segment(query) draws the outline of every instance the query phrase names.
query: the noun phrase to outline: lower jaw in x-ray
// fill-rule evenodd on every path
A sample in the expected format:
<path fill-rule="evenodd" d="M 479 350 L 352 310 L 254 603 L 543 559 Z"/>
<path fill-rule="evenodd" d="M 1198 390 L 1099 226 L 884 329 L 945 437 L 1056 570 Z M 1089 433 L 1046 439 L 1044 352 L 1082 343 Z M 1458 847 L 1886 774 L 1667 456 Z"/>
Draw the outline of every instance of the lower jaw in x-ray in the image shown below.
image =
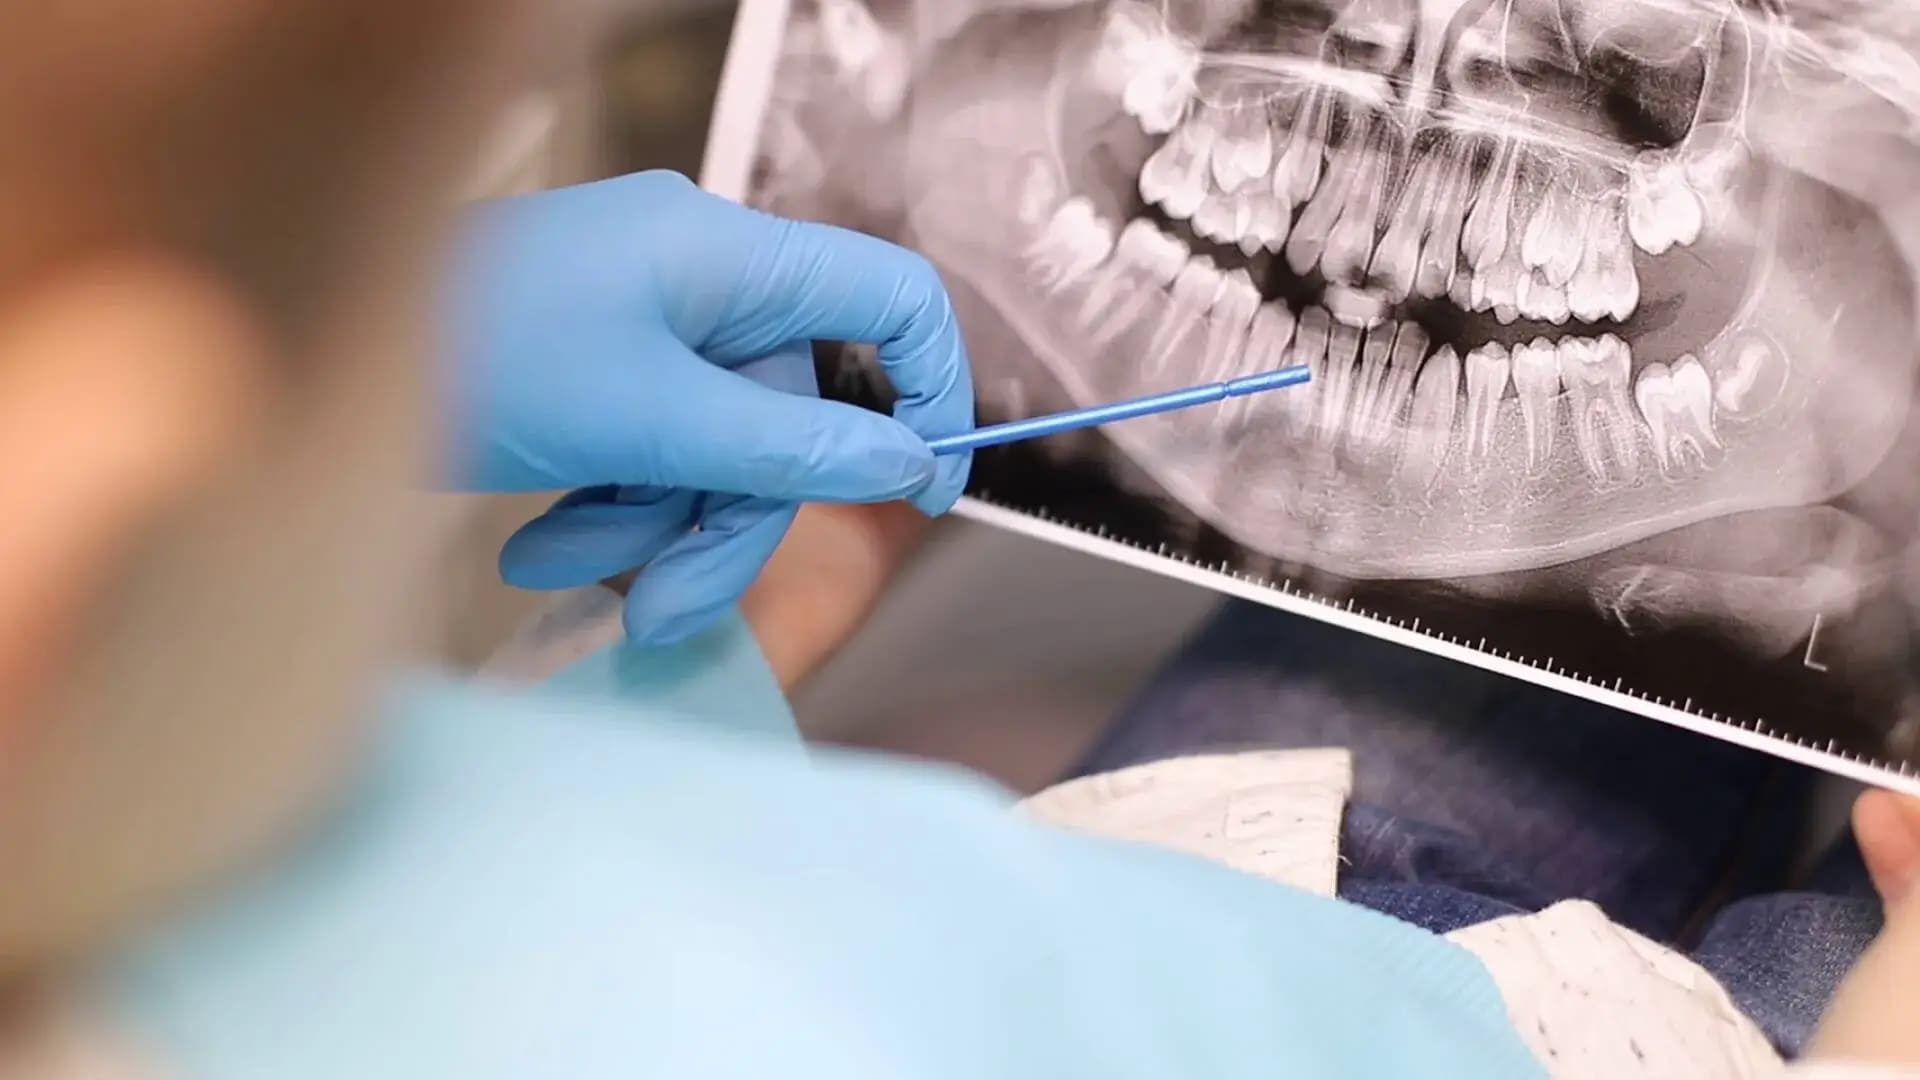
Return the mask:
<path fill-rule="evenodd" d="M 1111 443 L 1180 503 L 1249 549 L 1352 577 L 1459 577 L 1562 564 L 1731 512 L 1815 504 L 1853 486 L 1883 459 L 1906 421 L 1914 379 L 1914 222 L 1899 221 L 1838 179 L 1864 127 L 1840 81 L 1806 71 L 1766 24 L 1720 3 L 1356 0 L 1318 23 L 1280 5 L 1115 2 L 1062 10 L 980 16 L 943 44 L 917 79 L 909 116 L 909 214 L 916 243 L 986 300 L 1073 402 L 1084 405 L 1301 362 L 1315 371 L 1310 388 L 1110 427 Z"/>

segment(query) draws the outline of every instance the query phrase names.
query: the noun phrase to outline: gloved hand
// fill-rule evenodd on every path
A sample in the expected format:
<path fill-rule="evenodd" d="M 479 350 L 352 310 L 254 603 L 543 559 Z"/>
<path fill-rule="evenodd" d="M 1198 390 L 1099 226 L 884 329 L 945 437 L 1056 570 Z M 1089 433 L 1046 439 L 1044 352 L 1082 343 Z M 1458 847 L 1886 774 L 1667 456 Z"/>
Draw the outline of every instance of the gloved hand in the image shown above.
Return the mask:
<path fill-rule="evenodd" d="M 969 460 L 932 457 L 924 438 L 964 431 L 974 422 L 969 366 L 943 285 L 924 259 L 883 241 L 836 228 L 777 219 L 702 192 L 678 174 L 655 172 L 499 202 L 487 207 L 464 260 L 455 298 L 454 386 L 463 484 L 496 493 L 579 487 L 508 541 L 500 567 L 508 584 L 535 589 L 575 588 L 644 566 L 626 602 L 626 628 L 636 640 L 662 644 L 695 634 L 736 601 L 777 546 L 801 501 L 868 502 L 908 499 L 929 515 L 948 510 L 964 488 Z M 815 338 L 871 343 L 900 397 L 894 419 L 818 398 L 810 348 Z"/>

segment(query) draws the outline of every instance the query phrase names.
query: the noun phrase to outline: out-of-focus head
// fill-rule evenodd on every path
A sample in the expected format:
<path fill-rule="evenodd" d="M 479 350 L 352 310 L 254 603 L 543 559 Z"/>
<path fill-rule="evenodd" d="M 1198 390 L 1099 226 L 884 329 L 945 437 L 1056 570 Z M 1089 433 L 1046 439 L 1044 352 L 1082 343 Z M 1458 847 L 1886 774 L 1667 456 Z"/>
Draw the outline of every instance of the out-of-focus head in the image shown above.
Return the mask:
<path fill-rule="evenodd" d="M 158 5 L 128 0 L 15 5 L 0 43 L 0 479 L 0 882 L 0 984 L 92 944 L 262 845 L 326 790 L 356 741 L 354 720 L 377 668 L 402 641 L 408 573 L 422 545 L 416 491 L 436 436 L 426 405 L 432 279 L 458 187 L 492 112 L 522 73 L 531 14 L 516 0 L 234 0 Z"/>

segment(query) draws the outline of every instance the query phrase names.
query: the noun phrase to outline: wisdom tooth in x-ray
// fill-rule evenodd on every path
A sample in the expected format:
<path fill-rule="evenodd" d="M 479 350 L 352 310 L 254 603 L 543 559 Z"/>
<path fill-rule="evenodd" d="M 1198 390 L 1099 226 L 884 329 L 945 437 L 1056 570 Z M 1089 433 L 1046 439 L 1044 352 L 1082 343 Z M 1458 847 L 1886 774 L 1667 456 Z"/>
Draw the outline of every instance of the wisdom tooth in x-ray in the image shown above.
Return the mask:
<path fill-rule="evenodd" d="M 1915 207 L 1883 204 L 1888 169 L 1857 160 L 1883 150 L 1862 135 L 1909 131 L 1906 108 L 1758 0 L 1115 0 L 961 16 L 967 5 L 939 5 L 945 31 L 919 49 L 906 116 L 905 199 L 912 242 L 985 301 L 1071 402 L 1086 405 L 1297 362 L 1315 369 L 1311 387 L 1230 408 L 1145 419 L 1109 428 L 1111 444 L 1172 498 L 1249 550 L 1353 578 L 1462 577 L 1563 564 L 1712 517 L 1821 502 L 1855 485 L 1882 461 L 1908 419 L 1915 374 L 1913 258 L 1920 250 Z"/>

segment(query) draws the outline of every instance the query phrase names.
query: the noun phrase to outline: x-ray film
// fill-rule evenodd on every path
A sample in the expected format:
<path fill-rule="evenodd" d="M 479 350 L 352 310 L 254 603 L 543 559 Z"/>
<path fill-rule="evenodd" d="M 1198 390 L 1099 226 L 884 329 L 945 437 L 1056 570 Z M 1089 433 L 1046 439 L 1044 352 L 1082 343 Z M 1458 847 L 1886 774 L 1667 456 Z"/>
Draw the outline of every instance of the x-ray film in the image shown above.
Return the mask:
<path fill-rule="evenodd" d="M 981 422 L 1000 422 L 1303 362 L 1315 371 L 1309 387 L 979 454 L 966 515 L 1862 779 L 1920 791 L 1920 695 L 1914 655 L 1920 576 L 1920 420 L 1916 420 L 1916 259 L 1920 257 L 1920 9 L 1888 0 L 750 0 L 740 13 L 705 173 L 708 187 L 778 213 L 856 227 L 916 247 L 938 266 L 953 293 L 976 367 Z M 822 351 L 823 386 L 846 399 L 884 406 L 887 388 L 860 349 Z"/>

